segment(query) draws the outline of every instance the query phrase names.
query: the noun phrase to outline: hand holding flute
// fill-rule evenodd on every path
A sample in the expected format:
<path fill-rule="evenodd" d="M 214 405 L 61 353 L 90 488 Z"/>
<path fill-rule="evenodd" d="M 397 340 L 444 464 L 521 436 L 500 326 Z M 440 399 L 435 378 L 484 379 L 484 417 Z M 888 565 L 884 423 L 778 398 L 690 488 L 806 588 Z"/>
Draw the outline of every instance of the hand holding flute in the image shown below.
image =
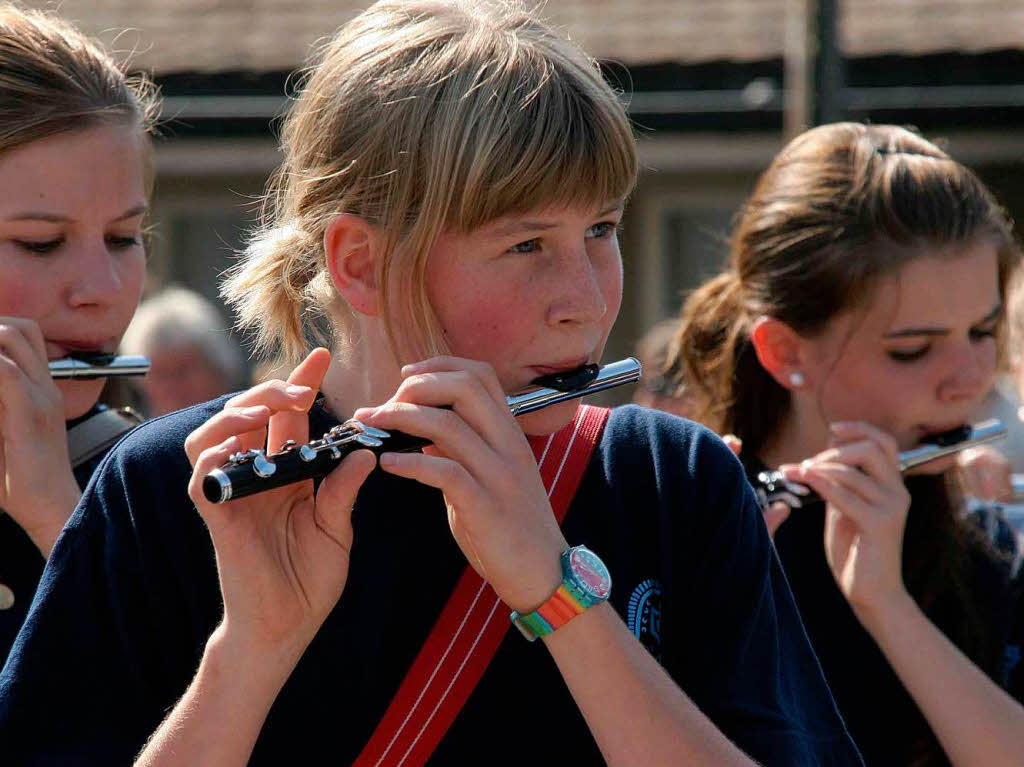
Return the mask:
<path fill-rule="evenodd" d="M 900 473 L 906 472 L 933 460 L 1003 439 L 1007 436 L 1006 427 L 997 420 L 993 419 L 970 426 L 963 426 L 928 438 L 919 445 L 898 454 Z M 780 501 L 792 508 L 799 508 L 811 503 L 820 502 L 821 498 L 808 487 L 790 480 L 786 472 L 779 470 L 769 470 L 758 473 L 754 486 L 762 505 L 766 508 Z"/>
<path fill-rule="evenodd" d="M 47 368 L 48 346 L 38 323 L 31 318 L 0 316 L 0 507 L 14 519 L 43 554 L 47 555 L 65 521 L 77 503 L 81 493 L 72 471 L 67 440 L 66 420 L 83 415 L 93 404 L 100 391 L 91 387 L 79 387 L 67 393 L 55 382 Z"/>
<path fill-rule="evenodd" d="M 355 449 L 333 464 L 314 495 L 312 481 L 297 481 L 225 504 L 211 503 L 203 491 L 203 479 L 233 454 L 259 448 L 272 454 L 285 443 L 305 444 L 309 438 L 307 414 L 330 359 L 326 350 L 315 350 L 285 382 L 266 382 L 229 400 L 222 411 L 191 434 L 184 446 L 194 469 L 188 492 L 209 527 L 217 552 L 227 616 L 245 616 L 246 633 L 287 638 L 287 644 L 304 647 L 344 587 L 353 532 L 348 518 L 358 490 L 377 462 L 369 449 Z M 391 399 L 377 408 L 357 410 L 353 415 L 371 429 L 414 436 L 425 447 L 422 453 L 380 452 L 381 470 L 441 489 L 449 507 L 448 519 L 455 539 L 469 559 L 510 605 L 529 606 L 546 598 L 551 578 L 558 580 L 558 554 L 567 546 L 554 519 L 530 448 L 490 365 L 454 358 L 436 358 L 403 369 L 404 381 Z M 523 579 L 522 572 L 532 573 L 535 580 Z M 509 561 L 513 551 L 521 553 L 515 562 Z"/>
<path fill-rule="evenodd" d="M 400 432 L 380 430 L 353 418 L 332 429 L 319 439 L 300 445 L 290 439 L 277 453 L 269 455 L 259 448 L 233 454 L 225 465 L 211 471 L 203 480 L 203 493 L 210 502 L 219 503 L 295 482 L 324 476 L 346 455 L 353 450 L 363 448 L 379 453 L 402 453 L 418 450 L 431 443 L 424 439 Z M 641 366 L 633 357 L 599 368 L 595 365 L 586 366 L 570 376 L 562 375 L 534 381 L 539 389 L 506 398 L 507 407 L 515 417 L 558 403 L 638 380 Z"/>
<path fill-rule="evenodd" d="M 926 439 L 924 443 L 901 453 L 894 439 L 881 429 L 862 422 L 832 423 L 832 446 L 802 463 L 780 466 L 779 471 L 761 476 L 772 480 L 760 488 L 763 501 L 768 490 L 772 499 L 793 502 L 794 514 L 800 514 L 800 506 L 817 499 L 826 501 L 825 548 L 826 558 L 840 589 L 863 622 L 907 594 L 902 577 L 902 556 L 903 538 L 911 497 L 904 483 L 904 472 L 971 446 L 998 439 L 1005 435 L 1005 429 L 996 421 L 962 428 Z"/>

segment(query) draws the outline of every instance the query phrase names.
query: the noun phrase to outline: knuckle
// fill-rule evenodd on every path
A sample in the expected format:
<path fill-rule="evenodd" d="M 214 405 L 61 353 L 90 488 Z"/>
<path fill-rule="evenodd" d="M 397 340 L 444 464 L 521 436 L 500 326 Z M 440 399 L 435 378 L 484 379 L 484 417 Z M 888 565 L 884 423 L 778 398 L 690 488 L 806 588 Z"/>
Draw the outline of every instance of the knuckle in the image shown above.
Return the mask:
<path fill-rule="evenodd" d="M 486 361 L 481 361 L 477 360 L 472 363 L 471 367 L 480 377 L 492 377 L 496 378 L 496 371 L 492 364 Z"/>
<path fill-rule="evenodd" d="M 461 482 L 466 475 L 465 471 L 461 465 L 451 460 L 447 460 L 440 464 L 439 473 L 443 484 L 452 484 Z"/>
<path fill-rule="evenodd" d="M 445 433 L 450 433 L 459 427 L 462 422 L 461 418 L 454 410 L 446 409 L 439 409 L 437 417 L 438 425 Z"/>
<path fill-rule="evenodd" d="M 11 383 L 17 380 L 21 375 L 21 370 L 16 364 L 9 360 L 0 356 L 0 381 Z"/>
<path fill-rule="evenodd" d="M 398 388 L 394 399 L 402 401 L 408 399 L 415 399 L 428 386 L 430 381 L 433 380 L 433 376 L 425 373 L 421 373 L 410 376 L 402 381 Z"/>

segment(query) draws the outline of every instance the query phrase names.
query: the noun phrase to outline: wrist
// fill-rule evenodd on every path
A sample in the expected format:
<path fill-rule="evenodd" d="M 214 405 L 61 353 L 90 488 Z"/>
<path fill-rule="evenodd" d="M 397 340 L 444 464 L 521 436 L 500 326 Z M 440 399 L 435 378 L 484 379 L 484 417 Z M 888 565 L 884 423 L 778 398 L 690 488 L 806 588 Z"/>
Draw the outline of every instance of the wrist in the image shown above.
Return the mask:
<path fill-rule="evenodd" d="M 503 567 L 503 577 L 491 580 L 481 567 L 480 571 L 496 591 L 499 597 L 510 609 L 523 613 L 531 612 L 546 601 L 558 588 L 562 581 L 560 555 L 570 547 L 556 527 L 557 536 L 509 548 L 507 555 L 511 567 Z"/>
<path fill-rule="evenodd" d="M 596 554 L 582 545 L 564 550 L 559 557 L 560 583 L 543 603 L 528 613 L 513 611 L 510 617 L 514 625 L 530 641 L 550 634 L 583 614 L 589 609 L 606 601 L 610 595 L 611 578 L 607 568 Z"/>
<path fill-rule="evenodd" d="M 262 640 L 225 619 L 208 638 L 202 662 L 209 665 L 210 669 L 234 679 L 243 680 L 255 691 L 264 690 L 270 692 L 275 696 L 294 669 L 308 645 L 308 641 L 270 642 Z"/>
<path fill-rule="evenodd" d="M 884 634 L 888 627 L 896 625 L 908 616 L 920 611 L 919 607 L 907 591 L 902 586 L 869 603 L 859 605 L 851 604 L 855 614 L 859 621 L 872 636 L 878 639 Z"/>

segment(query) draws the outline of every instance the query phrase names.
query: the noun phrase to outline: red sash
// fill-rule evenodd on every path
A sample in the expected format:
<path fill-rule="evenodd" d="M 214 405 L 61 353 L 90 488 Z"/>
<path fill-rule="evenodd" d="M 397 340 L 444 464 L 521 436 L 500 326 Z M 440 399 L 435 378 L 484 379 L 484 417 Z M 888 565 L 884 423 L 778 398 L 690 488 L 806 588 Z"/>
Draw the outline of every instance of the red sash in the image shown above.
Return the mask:
<path fill-rule="evenodd" d="M 468 564 L 456 587 L 383 717 L 353 767 L 419 767 L 427 761 L 479 681 L 510 626 L 509 611 L 489 586 Z M 579 408 L 573 422 L 555 434 L 544 437 L 531 437 L 530 442 L 556 518 L 561 524 L 610 413 L 607 409 L 583 405 Z"/>

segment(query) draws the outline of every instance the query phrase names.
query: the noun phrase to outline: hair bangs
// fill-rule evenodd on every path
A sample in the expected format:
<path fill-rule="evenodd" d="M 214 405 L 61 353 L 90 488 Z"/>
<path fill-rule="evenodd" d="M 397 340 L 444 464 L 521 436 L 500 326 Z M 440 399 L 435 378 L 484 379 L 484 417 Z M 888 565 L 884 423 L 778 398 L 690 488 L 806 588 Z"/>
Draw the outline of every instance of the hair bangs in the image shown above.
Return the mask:
<path fill-rule="evenodd" d="M 469 129 L 476 135 L 464 144 L 473 155 L 460 164 L 452 185 L 453 195 L 444 227 L 457 231 L 467 232 L 496 219 L 543 207 L 594 207 L 627 197 L 635 185 L 637 166 L 634 140 L 624 109 L 575 72 L 562 72 L 556 69 L 512 89 L 522 95 L 510 104 L 504 99 L 486 98 Z"/>

